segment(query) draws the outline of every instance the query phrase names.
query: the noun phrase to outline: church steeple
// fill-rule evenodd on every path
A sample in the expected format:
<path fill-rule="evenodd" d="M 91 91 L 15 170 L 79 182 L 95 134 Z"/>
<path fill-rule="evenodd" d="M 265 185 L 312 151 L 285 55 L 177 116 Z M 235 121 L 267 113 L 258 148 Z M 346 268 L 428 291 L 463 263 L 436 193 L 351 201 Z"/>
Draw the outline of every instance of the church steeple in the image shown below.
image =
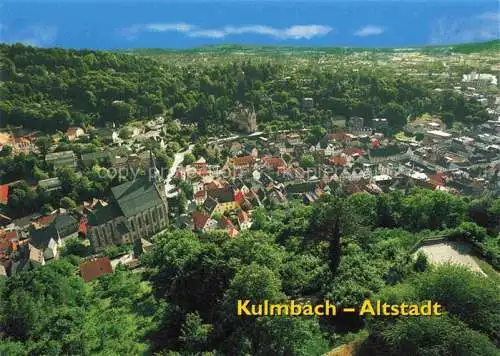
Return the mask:
<path fill-rule="evenodd" d="M 152 151 L 150 151 L 149 174 L 150 173 L 151 176 L 150 179 L 155 182 L 160 182 L 162 178 L 160 172 L 157 167 L 154 155 Z"/>

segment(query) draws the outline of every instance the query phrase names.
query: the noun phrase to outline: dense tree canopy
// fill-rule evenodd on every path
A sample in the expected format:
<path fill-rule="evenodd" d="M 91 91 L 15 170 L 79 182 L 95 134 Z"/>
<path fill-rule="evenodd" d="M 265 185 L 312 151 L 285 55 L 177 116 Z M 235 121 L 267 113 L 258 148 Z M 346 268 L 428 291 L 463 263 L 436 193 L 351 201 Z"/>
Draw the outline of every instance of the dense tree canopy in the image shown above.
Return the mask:
<path fill-rule="evenodd" d="M 392 130 L 398 130 L 405 124 L 408 115 L 416 116 L 425 112 L 441 114 L 449 121 L 456 120 L 467 123 L 479 123 L 487 120 L 487 114 L 481 105 L 450 90 L 435 93 L 420 80 L 404 77 L 394 77 L 394 73 L 382 70 L 351 68 L 342 63 L 342 71 L 324 71 L 317 67 L 303 63 L 297 68 L 296 63 L 277 60 L 271 56 L 253 60 L 210 61 L 188 61 L 180 64 L 177 57 L 161 57 L 161 61 L 144 57 L 111 52 L 80 50 L 42 49 L 17 45 L 0 45 L 2 78 L 0 112 L 0 126 L 18 125 L 50 132 L 64 130 L 71 125 L 83 126 L 114 122 L 118 124 L 133 119 L 142 119 L 163 113 L 197 124 L 200 131 L 233 126 L 226 118 L 237 102 L 254 106 L 263 128 L 275 125 L 292 127 L 304 124 L 328 125 L 334 115 L 365 117 L 368 121 L 377 116 L 387 116 Z M 315 104 L 311 111 L 302 107 L 301 100 L 305 97 L 311 97 Z M 293 71 L 294 75 L 284 79 L 281 73 Z"/>
<path fill-rule="evenodd" d="M 90 285 L 84 284 L 80 277 L 74 274 L 75 267 L 64 259 L 17 275 L 7 280 L 4 286 L 0 288 L 0 353 L 12 355 L 39 354 L 55 355 L 60 354 L 105 354 L 111 351 L 122 354 L 140 354 L 148 351 L 148 344 L 143 341 L 151 325 L 152 312 L 155 308 L 155 303 L 149 295 L 149 286 L 132 274 L 121 270 Z"/>
<path fill-rule="evenodd" d="M 67 241 L 61 260 L 16 275 L 0 285 L 0 351 L 9 354 L 87 354 L 117 352 L 124 354 L 146 354 L 150 352 L 209 353 L 270 355 L 320 355 L 352 333 L 358 333 L 367 323 L 369 334 L 361 343 L 360 353 L 388 355 L 410 354 L 419 355 L 452 353 L 458 355 L 495 354 L 498 341 L 497 326 L 499 322 L 497 285 L 494 280 L 455 266 L 432 267 L 423 255 L 413 258 L 408 252 L 422 237 L 440 235 L 459 236 L 485 246 L 498 243 L 498 238 L 489 234 L 490 220 L 473 215 L 478 220 L 470 221 L 466 206 L 475 207 L 477 203 L 468 203 L 462 198 L 444 193 L 416 190 L 405 195 L 396 192 L 376 196 L 357 194 L 347 197 L 326 197 L 309 206 L 293 201 L 270 210 L 259 208 L 254 212 L 252 229 L 232 238 L 220 230 L 199 234 L 184 230 L 174 230 L 156 238 L 153 250 L 141 256 L 144 268 L 142 275 L 118 270 L 86 285 L 74 274 L 76 262 L 90 253 L 77 240 Z M 291 299 L 316 302 L 328 299 L 340 306 L 360 305 L 367 298 L 397 303 L 431 300 L 441 303 L 445 311 L 444 315 L 431 318 L 368 318 L 342 313 L 334 317 L 242 317 L 236 315 L 236 300 L 243 299 L 285 302 Z M 429 230 L 428 213 L 443 210 L 454 218 Z M 495 214 L 496 201 L 489 201 L 483 210 Z M 104 254 L 116 256 L 111 249 Z"/>

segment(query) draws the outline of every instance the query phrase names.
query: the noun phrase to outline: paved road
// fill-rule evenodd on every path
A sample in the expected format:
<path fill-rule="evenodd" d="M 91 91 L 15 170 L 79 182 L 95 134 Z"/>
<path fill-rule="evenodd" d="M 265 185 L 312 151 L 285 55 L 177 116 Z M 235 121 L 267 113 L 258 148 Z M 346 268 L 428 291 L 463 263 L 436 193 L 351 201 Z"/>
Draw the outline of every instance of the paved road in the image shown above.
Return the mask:
<path fill-rule="evenodd" d="M 183 162 L 185 154 L 191 151 L 194 146 L 192 143 L 188 148 L 187 150 L 180 152 L 175 154 L 173 163 L 169 170 L 169 172 L 166 178 L 165 185 L 165 191 L 168 198 L 173 197 L 177 195 L 177 192 L 172 192 L 174 193 L 170 192 L 175 189 L 175 185 L 171 184 L 172 179 L 179 165 Z"/>
<path fill-rule="evenodd" d="M 177 191 L 172 192 L 176 187 L 171 182 L 179 165 L 182 163 L 186 154 L 192 151 L 194 144 L 190 144 L 188 148 L 181 152 L 176 153 L 174 157 L 174 161 L 172 165 L 169 170 L 169 172 L 166 178 L 165 187 L 166 194 L 168 198 L 174 197 L 177 195 Z M 213 140 L 208 142 L 208 144 L 212 144 L 234 140 L 239 138 L 243 136 L 234 135 L 230 137 Z"/>

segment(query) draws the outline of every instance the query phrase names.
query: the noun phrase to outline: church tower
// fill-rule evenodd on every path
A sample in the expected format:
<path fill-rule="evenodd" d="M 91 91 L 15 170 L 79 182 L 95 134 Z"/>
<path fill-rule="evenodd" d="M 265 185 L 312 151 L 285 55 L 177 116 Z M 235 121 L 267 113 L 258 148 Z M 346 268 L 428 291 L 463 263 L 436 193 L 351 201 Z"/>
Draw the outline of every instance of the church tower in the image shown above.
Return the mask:
<path fill-rule="evenodd" d="M 163 179 L 161 176 L 161 174 L 156 165 L 156 161 L 154 155 L 152 151 L 150 151 L 149 168 L 149 175 L 150 180 L 156 183 L 160 183 Z"/>
<path fill-rule="evenodd" d="M 156 165 L 156 161 L 154 155 L 152 151 L 150 151 L 149 174 L 149 179 L 154 185 L 163 201 L 166 206 L 168 206 L 167 200 L 166 183 L 165 179 L 162 176 L 160 171 Z M 167 210 L 168 212 L 168 207 Z"/>

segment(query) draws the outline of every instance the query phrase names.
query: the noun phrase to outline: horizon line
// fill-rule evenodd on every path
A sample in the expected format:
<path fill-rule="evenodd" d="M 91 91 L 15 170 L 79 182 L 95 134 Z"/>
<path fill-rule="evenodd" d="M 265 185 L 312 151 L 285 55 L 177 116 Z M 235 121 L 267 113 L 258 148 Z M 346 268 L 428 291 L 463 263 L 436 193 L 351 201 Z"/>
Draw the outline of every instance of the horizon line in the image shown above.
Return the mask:
<path fill-rule="evenodd" d="M 0 40 L 0 44 L 9 46 L 21 44 L 26 47 L 31 47 L 45 49 L 58 48 L 70 50 L 72 49 L 77 50 L 106 51 L 127 51 L 150 50 L 160 50 L 176 52 L 190 51 L 198 49 L 224 47 L 232 47 L 230 46 L 245 48 L 258 47 L 271 49 L 276 48 L 305 49 L 317 50 L 328 49 L 358 49 L 362 50 L 391 49 L 408 49 L 431 48 L 447 47 L 465 45 L 476 45 L 492 43 L 498 43 L 500 46 L 500 37 L 486 41 L 468 42 L 460 42 L 445 44 L 421 44 L 397 46 L 382 46 L 370 47 L 353 45 L 353 46 L 318 45 L 302 44 L 252 44 L 230 43 L 215 43 L 182 48 L 178 47 L 124 47 L 109 49 L 102 49 L 83 47 L 44 46 L 37 46 L 24 44 L 20 42 L 14 42 L 10 43 Z M 273 1 L 280 1 L 278 0 L 270 0 Z"/>

